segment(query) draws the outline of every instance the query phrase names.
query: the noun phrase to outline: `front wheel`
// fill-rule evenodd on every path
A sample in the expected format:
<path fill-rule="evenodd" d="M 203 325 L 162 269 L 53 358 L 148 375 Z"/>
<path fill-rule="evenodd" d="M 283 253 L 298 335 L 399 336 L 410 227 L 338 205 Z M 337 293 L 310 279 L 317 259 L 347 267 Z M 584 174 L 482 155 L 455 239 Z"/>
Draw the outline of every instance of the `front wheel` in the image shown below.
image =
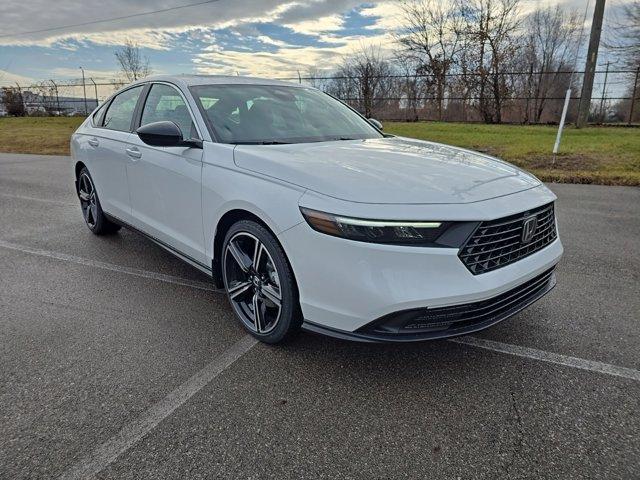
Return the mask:
<path fill-rule="evenodd" d="M 224 285 L 234 311 L 248 331 L 260 340 L 267 343 L 276 343 L 299 330 L 302 321 L 295 281 L 292 271 L 284 252 L 274 236 L 260 224 L 249 220 L 243 220 L 234 224 L 226 234 L 222 254 L 222 269 Z"/>

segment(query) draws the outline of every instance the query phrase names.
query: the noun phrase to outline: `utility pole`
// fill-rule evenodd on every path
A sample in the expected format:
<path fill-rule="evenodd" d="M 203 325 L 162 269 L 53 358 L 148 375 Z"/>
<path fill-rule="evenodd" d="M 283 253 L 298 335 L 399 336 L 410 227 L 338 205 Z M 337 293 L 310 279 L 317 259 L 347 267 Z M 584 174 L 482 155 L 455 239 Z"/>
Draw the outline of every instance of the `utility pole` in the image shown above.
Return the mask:
<path fill-rule="evenodd" d="M 50 80 L 50 81 L 53 86 L 55 92 L 56 100 L 56 105 L 58 114 L 59 116 L 61 112 L 60 108 L 60 105 L 58 91 L 58 87 L 56 83 L 52 80 Z"/>
<path fill-rule="evenodd" d="M 600 41 L 605 5 L 605 0 L 596 0 L 591 30 L 582 88 L 576 127 L 581 128 L 587 123 L 590 107 L 594 80 L 598 51 Z"/>
<path fill-rule="evenodd" d="M 95 81 L 94 81 L 92 77 L 90 79 L 94 86 L 95 96 L 96 105 L 95 107 L 97 108 L 99 103 L 98 100 L 98 94 L 97 85 Z"/>
<path fill-rule="evenodd" d="M 85 73 L 83 67 L 78 67 L 81 69 L 82 73 L 83 90 L 84 102 L 84 107 L 85 115 L 88 115 L 88 110 L 86 92 Z"/>

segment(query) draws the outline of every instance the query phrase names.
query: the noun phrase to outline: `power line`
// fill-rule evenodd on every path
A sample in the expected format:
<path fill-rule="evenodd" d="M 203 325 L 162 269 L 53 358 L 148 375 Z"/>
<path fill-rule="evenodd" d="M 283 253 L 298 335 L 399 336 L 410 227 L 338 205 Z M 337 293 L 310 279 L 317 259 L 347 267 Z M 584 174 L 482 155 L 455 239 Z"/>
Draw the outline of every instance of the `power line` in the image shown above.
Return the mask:
<path fill-rule="evenodd" d="M 172 11 L 218 2 L 222 0 L 206 0 L 195 3 L 187 4 L 163 9 L 144 12 L 128 15 L 98 20 L 66 25 L 49 28 L 27 31 L 4 34 L 0 35 L 0 38 L 2 38 L 54 31 L 77 27 L 85 26 L 133 18 Z"/>

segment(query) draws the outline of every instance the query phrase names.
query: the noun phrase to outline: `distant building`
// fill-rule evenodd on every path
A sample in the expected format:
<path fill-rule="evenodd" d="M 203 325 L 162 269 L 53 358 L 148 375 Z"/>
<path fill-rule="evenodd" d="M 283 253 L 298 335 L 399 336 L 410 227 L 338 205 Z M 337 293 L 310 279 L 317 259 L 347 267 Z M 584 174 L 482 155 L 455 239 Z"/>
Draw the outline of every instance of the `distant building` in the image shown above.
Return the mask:
<path fill-rule="evenodd" d="M 35 96 L 29 101 L 25 95 L 25 106 L 28 112 L 32 111 L 45 111 L 51 114 L 58 115 L 65 115 L 69 116 L 85 113 L 85 102 L 83 98 L 78 97 L 58 96 L 59 97 L 34 94 Z M 87 113 L 90 113 L 99 104 L 95 98 L 87 98 L 86 103 Z"/>
<path fill-rule="evenodd" d="M 60 97 L 43 95 L 25 89 L 22 93 L 26 115 L 43 114 L 71 116 L 85 114 L 85 103 L 84 98 L 58 96 Z M 96 108 L 98 101 L 94 98 L 87 98 L 86 103 L 87 112 L 89 113 Z M 0 116 L 7 116 L 7 111 L 0 97 Z"/>

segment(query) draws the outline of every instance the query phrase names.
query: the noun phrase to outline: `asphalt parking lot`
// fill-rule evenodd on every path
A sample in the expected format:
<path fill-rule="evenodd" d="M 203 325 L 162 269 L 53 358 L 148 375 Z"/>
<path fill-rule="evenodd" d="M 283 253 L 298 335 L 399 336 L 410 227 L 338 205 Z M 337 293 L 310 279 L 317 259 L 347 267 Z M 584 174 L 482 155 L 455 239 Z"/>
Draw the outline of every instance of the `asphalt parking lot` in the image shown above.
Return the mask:
<path fill-rule="evenodd" d="M 304 333 L 282 347 L 255 344 L 234 319 L 224 296 L 213 291 L 206 277 L 138 235 L 125 230 L 112 237 L 94 237 L 84 225 L 72 188 L 70 158 L 0 154 L 0 479 L 45 478 L 151 479 L 156 478 L 608 478 L 639 478 L 640 467 L 640 188 L 554 185 L 565 256 L 558 270 L 558 287 L 534 306 L 496 327 L 459 342 L 441 341 L 411 345 L 356 344 Z"/>

